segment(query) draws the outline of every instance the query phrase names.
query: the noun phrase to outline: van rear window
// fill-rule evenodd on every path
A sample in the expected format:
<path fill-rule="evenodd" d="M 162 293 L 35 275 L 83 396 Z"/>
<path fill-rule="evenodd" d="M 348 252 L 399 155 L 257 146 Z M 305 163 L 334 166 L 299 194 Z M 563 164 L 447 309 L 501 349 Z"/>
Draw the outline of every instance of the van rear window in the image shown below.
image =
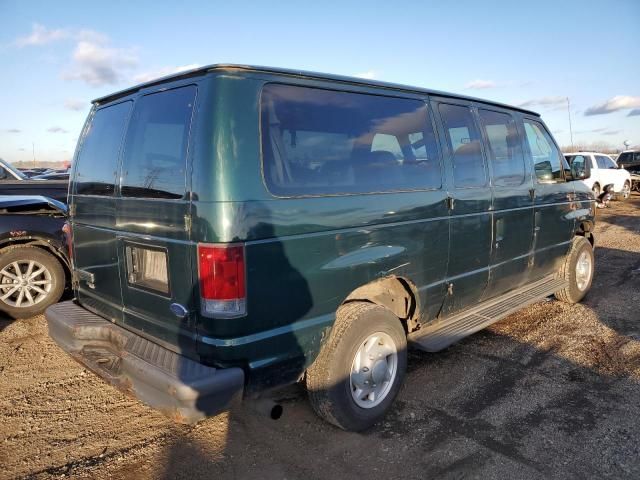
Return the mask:
<path fill-rule="evenodd" d="M 261 109 L 263 162 L 265 180 L 271 192 L 279 196 L 323 195 L 433 189 L 441 187 L 440 161 L 432 125 L 425 102 L 416 100 L 276 84 L 269 84 L 263 89 Z"/>
<path fill-rule="evenodd" d="M 75 183 L 76 194 L 108 196 L 114 195 L 119 156 L 126 123 L 131 109 L 132 102 L 128 101 L 100 109 L 95 112 L 81 145 L 76 164 Z"/>
<path fill-rule="evenodd" d="M 186 194 L 186 156 L 192 115 L 196 92 L 196 86 L 188 86 L 143 96 L 137 102 L 128 128 L 123 156 L 121 196 L 128 197 L 180 199 Z"/>

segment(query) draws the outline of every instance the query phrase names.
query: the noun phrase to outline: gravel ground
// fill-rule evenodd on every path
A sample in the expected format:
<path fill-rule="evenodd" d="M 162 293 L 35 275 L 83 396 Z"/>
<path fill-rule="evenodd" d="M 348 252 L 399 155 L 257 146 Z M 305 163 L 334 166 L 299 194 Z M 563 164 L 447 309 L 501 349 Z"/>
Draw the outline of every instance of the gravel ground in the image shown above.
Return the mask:
<path fill-rule="evenodd" d="M 377 478 L 640 478 L 640 195 L 625 203 L 615 202 L 610 210 L 599 211 L 597 228 L 596 275 L 592 289 L 581 305 L 569 306 L 556 301 L 540 302 L 438 354 L 410 352 L 407 381 L 387 419 L 364 434 L 345 433 L 319 420 L 310 409 L 304 391 L 295 385 L 281 392 L 285 415 L 277 422 L 240 407 L 191 427 L 179 426 L 110 387 L 62 353 L 48 337 L 43 316 L 15 322 L 0 319 L 0 478 L 246 478 L 331 479 L 370 476 Z"/>

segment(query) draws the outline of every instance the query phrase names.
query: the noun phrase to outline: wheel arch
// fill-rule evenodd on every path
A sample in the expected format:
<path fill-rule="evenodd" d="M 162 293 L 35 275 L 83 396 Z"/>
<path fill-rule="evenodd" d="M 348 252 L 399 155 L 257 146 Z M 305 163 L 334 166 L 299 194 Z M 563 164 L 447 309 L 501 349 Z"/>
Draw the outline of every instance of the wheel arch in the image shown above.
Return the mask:
<path fill-rule="evenodd" d="M 593 220 L 582 220 L 578 225 L 576 230 L 575 235 L 585 237 L 590 243 L 592 247 L 595 247 L 595 239 L 593 234 L 594 224 Z"/>
<path fill-rule="evenodd" d="M 409 333 L 415 330 L 419 327 L 420 305 L 417 288 L 413 282 L 405 277 L 397 276 L 388 276 L 371 282 L 361 286 L 352 291 L 341 304 L 360 301 L 372 303 L 387 308 L 399 318 L 405 330 L 405 333 Z"/>
<path fill-rule="evenodd" d="M 9 248 L 17 246 L 32 246 L 37 247 L 52 254 L 55 258 L 59 260 L 63 268 L 65 274 L 66 282 L 69 283 L 71 278 L 71 266 L 69 261 L 64 252 L 64 247 L 60 245 L 50 239 L 37 237 L 27 236 L 29 237 L 17 237 L 0 241 L 0 253 Z"/>

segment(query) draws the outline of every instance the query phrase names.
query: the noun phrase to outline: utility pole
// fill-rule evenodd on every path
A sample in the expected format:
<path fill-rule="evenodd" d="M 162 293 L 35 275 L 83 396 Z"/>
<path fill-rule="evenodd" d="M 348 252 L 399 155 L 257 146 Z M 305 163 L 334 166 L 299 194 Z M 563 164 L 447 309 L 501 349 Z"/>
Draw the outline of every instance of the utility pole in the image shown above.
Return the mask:
<path fill-rule="evenodd" d="M 36 166 L 35 149 L 35 145 L 33 141 L 32 143 L 32 147 L 33 161 L 34 167 Z"/>
<path fill-rule="evenodd" d="M 568 117 L 569 121 L 570 137 L 571 142 L 572 150 L 574 149 L 573 137 L 572 130 L 572 126 L 570 108 L 570 104 L 569 97 L 566 97 L 567 103 Z"/>

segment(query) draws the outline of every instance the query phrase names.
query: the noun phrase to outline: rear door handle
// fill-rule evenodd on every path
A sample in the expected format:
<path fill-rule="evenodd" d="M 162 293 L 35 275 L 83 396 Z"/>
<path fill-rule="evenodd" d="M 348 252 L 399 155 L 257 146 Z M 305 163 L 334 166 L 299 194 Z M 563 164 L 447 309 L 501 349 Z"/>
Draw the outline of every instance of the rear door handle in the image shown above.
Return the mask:
<path fill-rule="evenodd" d="M 536 191 L 535 188 L 531 188 L 530 190 L 529 188 L 529 192 L 531 200 L 533 200 L 535 199 L 535 195 Z"/>

